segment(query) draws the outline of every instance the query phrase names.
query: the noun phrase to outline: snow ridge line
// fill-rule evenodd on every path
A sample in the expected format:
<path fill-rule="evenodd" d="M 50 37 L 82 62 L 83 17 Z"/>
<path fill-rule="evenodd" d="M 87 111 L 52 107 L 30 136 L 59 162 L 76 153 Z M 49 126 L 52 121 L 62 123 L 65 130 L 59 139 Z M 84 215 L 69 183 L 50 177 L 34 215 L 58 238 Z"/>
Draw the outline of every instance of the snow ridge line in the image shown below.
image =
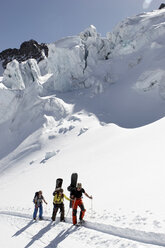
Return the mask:
<path fill-rule="evenodd" d="M 116 227 L 111 225 L 102 224 L 102 223 L 93 222 L 85 221 L 85 224 L 84 222 L 83 227 L 100 232 L 104 233 L 121 238 L 127 239 L 129 240 L 138 242 L 146 244 L 155 245 L 163 247 L 165 247 L 165 234 L 161 233 L 147 232 L 133 229 L 127 228 Z M 1 211 L 0 210 L 0 215 L 5 215 L 18 217 L 32 220 L 32 215 L 28 214 L 23 214 L 19 212 Z M 51 219 L 52 218 L 45 216 L 45 221 L 51 221 Z M 72 223 L 71 219 L 70 218 L 66 218 L 66 222 L 68 223 Z"/>
<path fill-rule="evenodd" d="M 147 232 L 134 229 L 117 227 L 110 225 L 103 224 L 99 223 L 94 223 L 86 221 L 85 220 L 85 224 L 83 226 L 87 227 L 87 228 L 101 232 L 106 233 L 110 235 L 115 236 L 133 241 L 134 241 L 146 244 L 155 245 L 165 247 L 165 234 L 161 233 Z"/>
<path fill-rule="evenodd" d="M 19 212 L 11 211 L 0 211 L 0 215 L 5 215 L 18 217 L 28 219 L 32 219 L 32 215 L 23 213 L 23 214 Z"/>

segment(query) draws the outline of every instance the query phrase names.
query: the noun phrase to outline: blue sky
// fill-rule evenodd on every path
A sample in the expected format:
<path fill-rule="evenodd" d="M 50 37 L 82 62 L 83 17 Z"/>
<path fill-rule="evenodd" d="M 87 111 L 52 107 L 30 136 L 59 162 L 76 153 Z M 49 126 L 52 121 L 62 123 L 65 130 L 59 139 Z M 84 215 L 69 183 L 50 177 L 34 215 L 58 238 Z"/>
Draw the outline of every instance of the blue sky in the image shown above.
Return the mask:
<path fill-rule="evenodd" d="M 107 32 L 112 31 L 113 27 L 122 20 L 129 16 L 135 15 L 145 11 L 150 11 L 158 8 L 162 1 L 156 0 L 4 0 L 0 0 L 0 34 L 0 51 L 9 48 L 18 48 L 22 42 L 30 39 L 34 39 L 40 43 L 45 42 L 50 43 L 67 36 L 76 35 L 92 24 L 96 27 L 98 32 L 103 36 L 105 36 Z M 149 5 L 148 8 L 144 9 L 144 2 Z"/>

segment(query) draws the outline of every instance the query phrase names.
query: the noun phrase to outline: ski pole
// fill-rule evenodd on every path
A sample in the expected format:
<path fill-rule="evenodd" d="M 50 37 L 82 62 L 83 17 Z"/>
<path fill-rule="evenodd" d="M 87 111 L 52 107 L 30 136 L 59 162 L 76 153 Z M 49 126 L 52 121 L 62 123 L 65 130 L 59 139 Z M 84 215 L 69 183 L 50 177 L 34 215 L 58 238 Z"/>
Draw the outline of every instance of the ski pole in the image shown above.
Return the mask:
<path fill-rule="evenodd" d="M 70 207 L 69 206 L 66 216 L 67 217 L 70 211 Z"/>
<path fill-rule="evenodd" d="M 47 216 L 48 212 L 47 204 L 44 205 L 46 205 L 45 208 L 45 213 Z"/>
<path fill-rule="evenodd" d="M 76 199 L 75 197 L 74 202 L 72 208 L 72 214 L 73 216 L 73 212 L 75 205 Z"/>
<path fill-rule="evenodd" d="M 93 199 L 91 199 L 91 218 L 93 218 Z"/>

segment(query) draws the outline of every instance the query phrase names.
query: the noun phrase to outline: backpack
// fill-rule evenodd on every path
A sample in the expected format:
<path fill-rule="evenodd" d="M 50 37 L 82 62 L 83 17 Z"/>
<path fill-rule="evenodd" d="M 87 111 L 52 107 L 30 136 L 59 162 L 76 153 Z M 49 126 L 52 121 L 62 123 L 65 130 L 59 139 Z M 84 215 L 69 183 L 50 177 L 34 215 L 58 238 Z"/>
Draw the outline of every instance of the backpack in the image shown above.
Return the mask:
<path fill-rule="evenodd" d="M 55 204 L 61 204 L 63 201 L 64 195 L 62 194 L 61 196 L 56 190 L 55 192 L 53 202 Z"/>
<path fill-rule="evenodd" d="M 39 192 L 35 192 L 34 198 L 33 199 L 33 203 L 37 203 L 34 201 L 36 201 L 36 197 L 37 199 L 39 195 Z"/>

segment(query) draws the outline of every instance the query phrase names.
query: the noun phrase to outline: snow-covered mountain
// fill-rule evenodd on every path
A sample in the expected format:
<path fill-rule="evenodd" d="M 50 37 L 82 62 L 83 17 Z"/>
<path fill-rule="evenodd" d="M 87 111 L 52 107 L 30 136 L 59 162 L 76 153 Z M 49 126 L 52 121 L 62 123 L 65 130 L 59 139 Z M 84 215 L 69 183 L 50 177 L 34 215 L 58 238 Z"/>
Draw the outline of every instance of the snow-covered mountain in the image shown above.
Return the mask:
<path fill-rule="evenodd" d="M 162 189 L 164 188 L 164 150 L 165 80 L 165 59 L 164 55 L 165 47 L 164 43 L 165 33 L 165 9 L 143 13 L 125 20 L 118 24 L 111 33 L 107 33 L 107 37 L 101 37 L 93 25 L 76 36 L 68 37 L 50 44 L 45 44 L 46 50 L 41 49 L 42 60 L 33 58 L 24 61 L 15 59 L 6 64 L 6 70 L 1 67 L 0 88 L 0 174 L 1 181 L 0 190 L 1 199 L 0 212 L 0 225 L 5 226 L 4 230 L 8 240 L 0 238 L 3 246 L 10 247 L 10 242 L 18 247 L 66 247 L 65 238 L 68 242 L 67 247 L 74 247 L 79 243 L 79 247 L 149 247 L 165 246 L 164 225 L 163 213 L 165 205 Z M 87 221 L 86 227 L 80 231 L 71 230 L 71 221 L 68 214 L 68 221 L 62 225 L 58 224 L 60 232 L 65 228 L 66 235 L 61 234 L 54 228 L 58 238 L 54 239 L 52 230 L 45 222 L 33 228 L 28 221 L 33 211 L 32 196 L 37 189 L 42 189 L 50 205 L 45 212 L 50 218 L 52 209 L 52 194 L 56 178 L 61 176 L 64 180 L 63 188 L 67 195 L 66 189 L 70 182 L 70 174 L 75 171 L 79 173 L 79 178 L 87 192 L 92 194 L 94 198 L 93 203 L 84 198 L 87 211 L 86 217 Z M 78 234 L 85 238 L 80 245 Z M 13 231 L 9 226 L 17 223 Z M 4 224 L 6 220 L 8 214 L 8 223 Z M 20 217 L 26 218 L 19 222 Z M 27 231 L 30 227 L 30 237 Z M 49 237 L 44 237 L 48 231 Z"/>

